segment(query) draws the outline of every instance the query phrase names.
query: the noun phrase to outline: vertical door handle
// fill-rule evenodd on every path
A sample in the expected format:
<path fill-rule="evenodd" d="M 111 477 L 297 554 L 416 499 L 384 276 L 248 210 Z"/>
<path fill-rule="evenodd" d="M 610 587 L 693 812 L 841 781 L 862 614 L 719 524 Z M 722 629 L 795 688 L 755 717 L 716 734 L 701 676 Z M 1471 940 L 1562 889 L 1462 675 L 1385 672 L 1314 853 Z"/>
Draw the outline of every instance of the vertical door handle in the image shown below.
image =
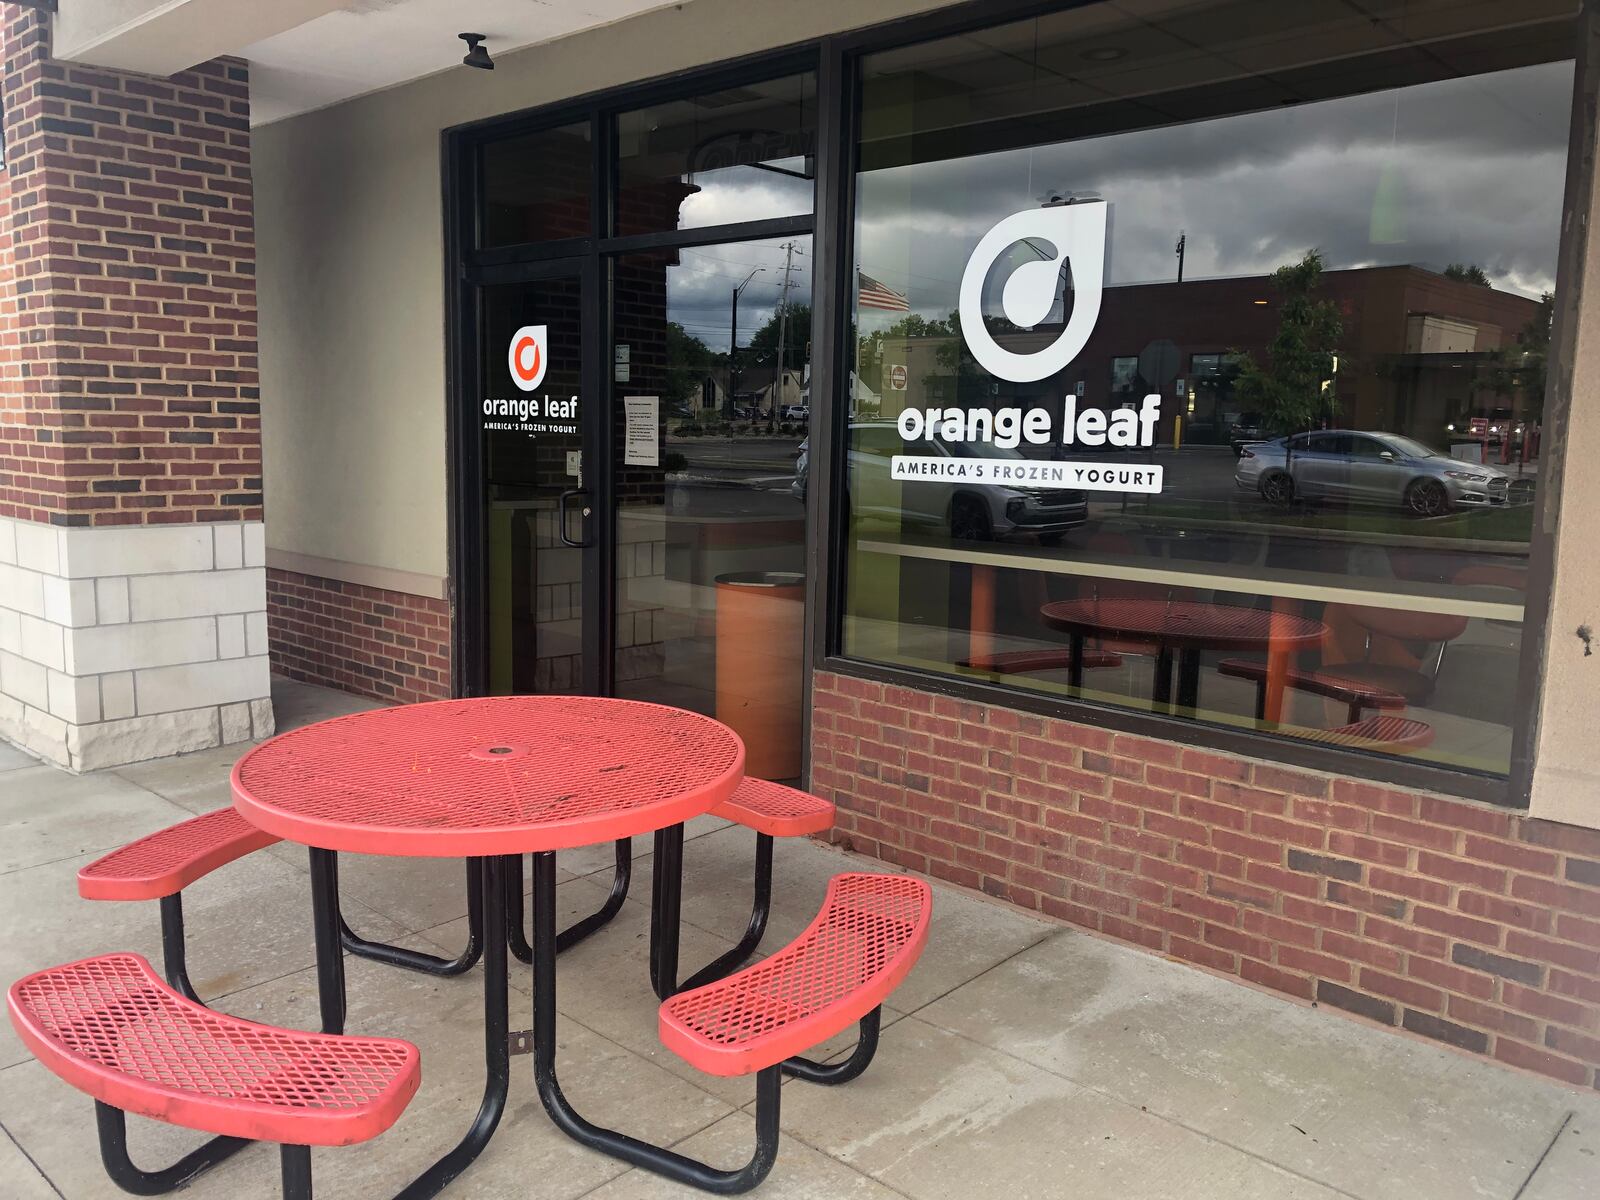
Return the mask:
<path fill-rule="evenodd" d="M 585 489 L 573 489 L 561 493 L 558 498 L 558 530 L 561 540 L 566 546 L 574 548 L 588 548 L 592 543 L 587 536 L 587 520 L 591 513 L 591 506 L 585 502 L 579 515 L 582 521 L 582 540 L 574 540 L 568 533 L 568 505 L 571 498 L 578 496 L 589 497 Z"/>

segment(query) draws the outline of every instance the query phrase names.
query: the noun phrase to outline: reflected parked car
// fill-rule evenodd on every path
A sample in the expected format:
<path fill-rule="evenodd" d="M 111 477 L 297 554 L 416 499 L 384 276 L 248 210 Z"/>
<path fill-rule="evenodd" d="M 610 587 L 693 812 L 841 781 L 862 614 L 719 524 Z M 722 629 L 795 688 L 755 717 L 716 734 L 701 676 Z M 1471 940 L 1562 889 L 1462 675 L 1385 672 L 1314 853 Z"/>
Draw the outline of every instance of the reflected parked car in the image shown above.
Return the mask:
<path fill-rule="evenodd" d="M 1253 412 L 1240 413 L 1238 418 L 1229 425 L 1229 443 L 1237 458 L 1245 446 L 1257 443 L 1264 439 L 1265 431 L 1260 414 Z"/>
<path fill-rule="evenodd" d="M 982 485 L 936 480 L 896 480 L 891 477 L 892 457 L 898 455 L 1026 459 L 1020 451 L 997 448 L 991 444 L 947 444 L 939 440 L 904 442 L 894 422 L 859 422 L 849 426 L 850 450 L 849 497 L 852 515 L 874 517 L 920 527 L 947 529 L 952 538 L 983 541 L 1036 533 L 1042 543 L 1053 544 L 1088 519 L 1085 494 L 1078 490 Z M 791 494 L 804 501 L 809 467 L 809 438 L 799 448 Z"/>
<path fill-rule="evenodd" d="M 1254 491 L 1273 504 L 1286 504 L 1296 499 L 1315 501 L 1331 500 L 1385 506 L 1401 506 L 1418 515 L 1435 516 L 1459 508 L 1501 505 L 1507 502 L 1510 476 L 1492 466 L 1453 459 L 1409 438 L 1387 433 L 1335 430 L 1300 434 L 1243 447 L 1234 478 L 1239 489 Z"/>
<path fill-rule="evenodd" d="M 802 423 L 809 423 L 809 407 L 805 405 L 792 404 L 783 406 L 780 412 L 780 420 Z"/>

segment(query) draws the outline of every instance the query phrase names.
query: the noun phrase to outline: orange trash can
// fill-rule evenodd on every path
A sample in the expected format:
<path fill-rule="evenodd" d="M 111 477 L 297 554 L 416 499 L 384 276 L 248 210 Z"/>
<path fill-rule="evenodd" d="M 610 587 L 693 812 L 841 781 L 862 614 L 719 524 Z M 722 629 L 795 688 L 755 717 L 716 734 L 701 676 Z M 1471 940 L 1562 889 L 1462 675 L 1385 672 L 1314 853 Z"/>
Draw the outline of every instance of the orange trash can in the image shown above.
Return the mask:
<path fill-rule="evenodd" d="M 783 780 L 799 777 L 801 762 L 801 717 L 804 616 L 804 576 L 796 573 L 759 571 L 724 574 L 716 578 L 715 644 L 716 648 L 716 718 L 738 733 L 746 746 L 746 774 L 757 778 Z"/>

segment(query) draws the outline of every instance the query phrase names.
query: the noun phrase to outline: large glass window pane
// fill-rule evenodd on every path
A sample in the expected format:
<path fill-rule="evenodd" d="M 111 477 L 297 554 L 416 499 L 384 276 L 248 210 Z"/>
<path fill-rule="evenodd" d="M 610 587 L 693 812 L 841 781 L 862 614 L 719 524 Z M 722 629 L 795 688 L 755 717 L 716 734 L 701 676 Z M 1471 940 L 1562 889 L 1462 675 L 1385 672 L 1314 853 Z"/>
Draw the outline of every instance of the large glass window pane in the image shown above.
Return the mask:
<path fill-rule="evenodd" d="M 481 245 L 494 246 L 586 236 L 591 232 L 591 204 L 593 169 L 589 123 L 585 122 L 520 135 L 484 144 L 481 153 L 481 188 L 484 206 L 481 216 Z"/>
<path fill-rule="evenodd" d="M 800 774 L 806 457 L 810 391 L 811 239 L 798 237 L 627 255 L 613 259 L 617 512 L 615 694 L 689 708 L 730 723 L 746 742 L 748 773 L 787 780 Z"/>
<path fill-rule="evenodd" d="M 617 119 L 618 157 L 617 233 L 623 235 L 672 230 L 811 213 L 814 203 L 815 75 L 806 73 L 727 89 L 621 114 Z"/>
<path fill-rule="evenodd" d="M 1137 16 L 1103 4 L 876 55 L 864 61 L 857 174 L 855 366 L 849 381 L 846 654 L 1016 687 L 1503 775 L 1509 764 L 1533 503 L 1540 486 L 1544 391 L 1573 81 L 1574 3 L 1381 2 L 1355 8 L 1195 0 Z"/>

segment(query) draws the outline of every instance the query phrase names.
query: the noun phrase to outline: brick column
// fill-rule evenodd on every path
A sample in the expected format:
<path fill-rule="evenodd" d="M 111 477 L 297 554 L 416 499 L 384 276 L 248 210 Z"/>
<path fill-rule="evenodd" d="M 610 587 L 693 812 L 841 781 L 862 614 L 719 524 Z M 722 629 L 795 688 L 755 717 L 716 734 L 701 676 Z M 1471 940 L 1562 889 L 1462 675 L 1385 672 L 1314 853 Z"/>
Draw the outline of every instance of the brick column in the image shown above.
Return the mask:
<path fill-rule="evenodd" d="M 88 769 L 265 735 L 271 728 L 266 642 L 264 551 L 247 67 L 219 59 L 166 80 L 58 62 L 49 57 L 47 19 L 32 10 L 3 5 L 6 177 L 0 189 L 0 734 L 63 766 Z"/>

